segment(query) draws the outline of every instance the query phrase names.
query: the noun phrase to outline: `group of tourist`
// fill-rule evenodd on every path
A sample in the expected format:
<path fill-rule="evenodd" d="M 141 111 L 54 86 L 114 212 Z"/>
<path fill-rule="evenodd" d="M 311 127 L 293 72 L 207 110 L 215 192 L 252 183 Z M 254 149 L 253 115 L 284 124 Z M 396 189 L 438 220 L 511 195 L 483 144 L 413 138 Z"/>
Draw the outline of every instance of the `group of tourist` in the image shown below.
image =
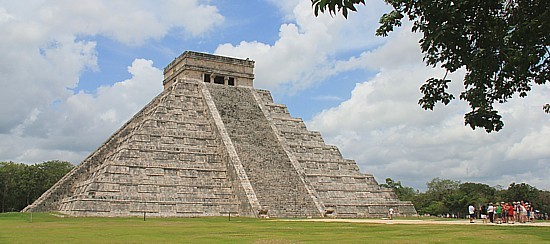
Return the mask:
<path fill-rule="evenodd" d="M 488 223 L 487 222 L 500 224 L 505 223 L 513 224 L 516 222 L 520 223 L 524 223 L 531 222 L 535 217 L 535 211 L 533 205 L 528 202 L 520 201 L 516 201 L 509 203 L 503 202 L 495 204 L 491 203 L 487 206 L 481 206 L 477 209 L 472 205 L 468 205 L 468 211 L 470 219 L 470 223 L 474 223 L 474 220 L 476 216 L 476 211 L 480 214 L 478 215 L 483 222 L 484 223 Z"/>

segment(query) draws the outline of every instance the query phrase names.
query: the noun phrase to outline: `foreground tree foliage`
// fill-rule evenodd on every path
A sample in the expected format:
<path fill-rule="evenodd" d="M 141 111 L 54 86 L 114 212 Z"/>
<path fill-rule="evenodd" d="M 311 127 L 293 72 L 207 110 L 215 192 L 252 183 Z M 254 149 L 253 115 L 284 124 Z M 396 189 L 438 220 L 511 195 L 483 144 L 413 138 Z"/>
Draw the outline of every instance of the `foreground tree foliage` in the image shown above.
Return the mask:
<path fill-rule="evenodd" d="M 54 160 L 32 165 L 10 162 L 0 162 L 0 196 L 1 212 L 19 211 L 39 197 L 69 171 L 75 166 L 68 162 Z"/>
<path fill-rule="evenodd" d="M 393 7 L 392 11 L 383 15 L 380 19 L 380 25 L 375 34 L 386 37 L 395 27 L 401 26 L 403 18 L 407 17 L 413 23 L 412 32 L 422 32 L 423 38 L 419 41 L 426 65 L 442 66 L 449 74 L 463 68 L 467 71 L 464 80 L 465 90 L 460 93 L 459 98 L 468 102 L 472 110 L 465 115 L 465 124 L 473 128 L 483 128 L 488 132 L 499 131 L 504 125 L 501 116 L 494 107 L 494 103 L 504 103 L 517 94 L 521 97 L 525 97 L 535 83 L 541 85 L 549 82 L 550 6 L 546 0 L 489 0 L 485 1 L 421 0 L 384 0 Z M 438 102 L 447 105 L 456 95 L 448 92 L 450 80 L 445 77 L 429 78 L 420 89 L 424 96 L 419 101 L 421 108 L 432 110 Z M 365 0 L 312 0 L 315 15 L 328 11 L 331 15 L 340 12 L 346 18 L 349 11 L 356 11 L 355 5 L 365 4 Z M 543 105 L 544 112 L 550 113 L 550 105 Z"/>

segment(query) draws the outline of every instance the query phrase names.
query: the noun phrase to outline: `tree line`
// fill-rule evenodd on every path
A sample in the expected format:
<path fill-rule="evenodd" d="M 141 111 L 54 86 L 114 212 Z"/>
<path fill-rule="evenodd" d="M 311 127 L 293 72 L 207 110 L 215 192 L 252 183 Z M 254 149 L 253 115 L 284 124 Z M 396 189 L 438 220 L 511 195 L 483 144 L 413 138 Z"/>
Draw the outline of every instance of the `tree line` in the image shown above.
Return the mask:
<path fill-rule="evenodd" d="M 392 189 L 402 201 L 411 201 L 420 215 L 427 214 L 433 215 L 452 214 L 463 216 L 466 212 L 469 204 L 476 206 L 486 205 L 489 203 L 522 201 L 529 202 L 538 210 L 544 213 L 550 213 L 550 191 L 540 190 L 526 183 L 512 183 L 506 188 L 499 186 L 491 186 L 481 183 L 466 182 L 437 178 L 427 182 L 427 189 L 424 193 L 410 187 L 403 186 L 401 182 L 388 178 L 379 186 Z M 32 165 L 10 162 L 0 162 L 0 196 L 1 212 L 8 212 L 19 211 L 33 202 L 75 166 L 69 162 L 54 160 Z"/>
<path fill-rule="evenodd" d="M 7 162 L 0 162 L 0 202 L 1 212 L 8 212 L 19 211 L 36 200 L 39 197 L 62 177 L 75 166 L 69 162 L 54 160 L 31 165 L 21 163 Z"/>
<path fill-rule="evenodd" d="M 427 183 L 427 190 L 424 192 L 420 192 L 411 187 L 403 186 L 400 181 L 395 181 L 391 178 L 387 178 L 385 183 L 379 185 L 383 187 L 392 189 L 402 201 L 412 201 L 419 215 L 428 214 L 433 215 L 454 214 L 458 216 L 463 216 L 466 214 L 468 205 L 481 206 L 486 206 L 490 203 L 505 202 L 524 201 L 533 204 L 534 208 L 542 213 L 550 213 L 550 191 L 540 190 L 526 183 L 512 183 L 506 188 L 497 185 L 493 187 L 482 183 L 476 183 L 468 182 L 462 183 L 459 181 L 437 178 L 433 179 Z"/>

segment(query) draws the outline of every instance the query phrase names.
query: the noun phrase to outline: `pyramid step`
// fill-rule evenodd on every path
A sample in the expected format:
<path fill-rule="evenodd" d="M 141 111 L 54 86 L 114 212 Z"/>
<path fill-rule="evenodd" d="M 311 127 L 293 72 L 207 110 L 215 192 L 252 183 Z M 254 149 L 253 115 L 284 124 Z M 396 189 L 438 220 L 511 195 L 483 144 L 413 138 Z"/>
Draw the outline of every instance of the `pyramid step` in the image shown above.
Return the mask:
<path fill-rule="evenodd" d="M 249 178 L 254 188 L 261 206 L 267 208 L 270 216 L 276 216 L 283 217 L 287 215 L 285 209 L 293 210 L 293 205 L 307 206 L 301 212 L 313 213 L 318 216 L 318 211 L 302 182 L 298 181 L 299 177 L 290 160 L 281 146 L 268 121 L 254 99 L 250 89 L 242 88 L 225 89 L 221 87 L 212 85 L 208 87 L 218 110 L 237 151 Z"/>

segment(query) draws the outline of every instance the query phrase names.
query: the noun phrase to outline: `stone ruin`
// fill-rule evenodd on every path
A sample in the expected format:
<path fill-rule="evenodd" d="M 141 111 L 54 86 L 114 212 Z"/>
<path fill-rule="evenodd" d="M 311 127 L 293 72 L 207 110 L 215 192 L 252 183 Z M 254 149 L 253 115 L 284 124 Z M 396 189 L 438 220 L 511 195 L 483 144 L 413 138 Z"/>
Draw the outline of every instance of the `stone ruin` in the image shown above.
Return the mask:
<path fill-rule="evenodd" d="M 371 174 L 361 174 L 355 161 L 343 158 L 337 147 L 325 144 L 319 132 L 308 130 L 301 118 L 291 117 L 285 105 L 275 104 L 268 90 L 253 89 L 254 61 L 186 51 L 164 69 L 164 90 L 109 138 L 94 152 L 23 211 L 41 212 L 54 211 L 73 216 L 130 216 L 183 217 L 238 215 L 253 217 L 325 217 L 354 218 L 387 216 L 389 208 L 402 215 L 415 215 L 416 211 L 410 202 L 400 201 L 390 189 L 381 188 Z"/>

